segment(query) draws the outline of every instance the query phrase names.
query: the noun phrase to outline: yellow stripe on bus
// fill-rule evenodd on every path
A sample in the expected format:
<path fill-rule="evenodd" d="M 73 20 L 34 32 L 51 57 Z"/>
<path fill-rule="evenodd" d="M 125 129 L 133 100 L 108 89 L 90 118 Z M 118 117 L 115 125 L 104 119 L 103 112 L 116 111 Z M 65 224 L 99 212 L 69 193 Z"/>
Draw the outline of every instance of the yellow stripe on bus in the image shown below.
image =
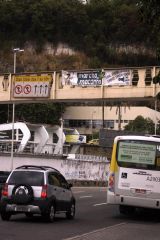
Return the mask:
<path fill-rule="evenodd" d="M 114 143 L 113 146 L 112 155 L 110 167 L 110 171 L 113 172 L 117 172 L 118 171 L 118 167 L 116 159 L 116 155 L 117 143 Z"/>

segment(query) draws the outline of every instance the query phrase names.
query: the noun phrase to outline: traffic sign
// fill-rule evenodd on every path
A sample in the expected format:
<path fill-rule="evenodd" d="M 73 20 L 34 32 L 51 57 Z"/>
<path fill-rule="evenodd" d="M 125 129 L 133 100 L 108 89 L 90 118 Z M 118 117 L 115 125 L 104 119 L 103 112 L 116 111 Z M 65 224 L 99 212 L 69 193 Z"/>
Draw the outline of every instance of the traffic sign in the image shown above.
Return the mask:
<path fill-rule="evenodd" d="M 24 86 L 24 94 L 29 94 L 31 91 L 31 85 L 28 84 Z"/>
<path fill-rule="evenodd" d="M 16 85 L 15 89 L 15 93 L 19 95 L 20 94 L 22 93 L 22 86 L 20 85 Z"/>
<path fill-rule="evenodd" d="M 14 76 L 13 82 L 14 86 L 13 91 L 13 97 L 35 97 L 49 97 L 50 91 L 50 87 L 52 80 L 52 75 L 50 74 L 32 75 L 34 74 L 29 75 L 29 74 L 27 75 L 18 75 Z"/>

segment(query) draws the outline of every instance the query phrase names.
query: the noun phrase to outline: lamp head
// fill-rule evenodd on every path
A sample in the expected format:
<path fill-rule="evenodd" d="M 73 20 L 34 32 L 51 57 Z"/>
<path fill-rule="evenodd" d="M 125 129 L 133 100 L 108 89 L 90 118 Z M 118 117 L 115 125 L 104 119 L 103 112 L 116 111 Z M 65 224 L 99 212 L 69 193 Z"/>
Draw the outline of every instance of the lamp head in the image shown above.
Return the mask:
<path fill-rule="evenodd" d="M 14 47 L 13 52 L 23 52 L 24 50 L 25 49 L 15 48 Z"/>

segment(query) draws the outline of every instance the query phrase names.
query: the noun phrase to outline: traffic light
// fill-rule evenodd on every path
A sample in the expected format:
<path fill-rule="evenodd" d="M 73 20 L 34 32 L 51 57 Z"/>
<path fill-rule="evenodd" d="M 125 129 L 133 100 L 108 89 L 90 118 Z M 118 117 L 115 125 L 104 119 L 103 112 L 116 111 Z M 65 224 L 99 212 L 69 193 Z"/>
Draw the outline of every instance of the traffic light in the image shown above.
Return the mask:
<path fill-rule="evenodd" d="M 157 76 L 156 74 L 155 78 L 154 76 L 153 79 L 153 84 L 155 84 L 160 83 L 160 71 Z"/>

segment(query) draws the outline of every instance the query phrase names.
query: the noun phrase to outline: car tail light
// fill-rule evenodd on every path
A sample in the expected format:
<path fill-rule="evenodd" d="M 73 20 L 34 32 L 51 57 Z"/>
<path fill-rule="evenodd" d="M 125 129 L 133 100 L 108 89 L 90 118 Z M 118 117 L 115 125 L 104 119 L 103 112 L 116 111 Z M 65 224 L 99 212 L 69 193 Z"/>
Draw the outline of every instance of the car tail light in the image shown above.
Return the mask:
<path fill-rule="evenodd" d="M 2 189 L 2 196 L 6 196 L 7 198 L 8 194 L 8 185 L 9 184 L 5 183 Z"/>
<path fill-rule="evenodd" d="M 41 198 L 44 199 L 47 197 L 47 185 L 43 185 L 42 188 L 41 194 Z"/>
<path fill-rule="evenodd" d="M 108 190 L 112 192 L 114 192 L 114 188 L 115 178 L 115 174 L 114 173 L 110 173 L 108 183 Z"/>

